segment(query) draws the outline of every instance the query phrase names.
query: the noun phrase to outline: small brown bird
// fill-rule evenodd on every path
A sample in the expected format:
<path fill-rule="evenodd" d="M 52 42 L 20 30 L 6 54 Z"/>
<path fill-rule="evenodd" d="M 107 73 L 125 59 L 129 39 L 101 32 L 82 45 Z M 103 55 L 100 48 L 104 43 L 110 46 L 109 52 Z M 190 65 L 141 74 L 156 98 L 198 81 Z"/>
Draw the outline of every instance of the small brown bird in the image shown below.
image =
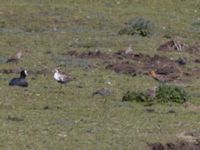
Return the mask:
<path fill-rule="evenodd" d="M 154 86 L 150 88 L 147 90 L 147 96 L 152 97 L 150 98 L 155 98 L 156 94 L 157 86 Z"/>
<path fill-rule="evenodd" d="M 17 62 L 21 59 L 22 55 L 22 52 L 20 51 L 19 50 L 16 54 L 7 59 L 7 63 L 12 62 L 19 63 Z"/>
<path fill-rule="evenodd" d="M 125 54 L 129 55 L 127 54 L 133 54 L 133 51 L 131 43 L 128 48 L 125 50 Z"/>
<path fill-rule="evenodd" d="M 99 95 L 103 97 L 104 97 L 104 104 L 107 100 L 106 96 L 107 97 L 110 96 L 112 94 L 112 90 L 108 88 L 102 88 L 98 90 L 92 93 L 94 94 L 91 95 L 96 96 L 94 95 Z"/>
<path fill-rule="evenodd" d="M 93 96 L 96 95 L 100 95 L 104 97 L 104 96 L 108 96 L 111 95 L 112 92 L 111 89 L 106 88 L 102 88 L 98 90 L 94 92 L 93 91 Z"/>

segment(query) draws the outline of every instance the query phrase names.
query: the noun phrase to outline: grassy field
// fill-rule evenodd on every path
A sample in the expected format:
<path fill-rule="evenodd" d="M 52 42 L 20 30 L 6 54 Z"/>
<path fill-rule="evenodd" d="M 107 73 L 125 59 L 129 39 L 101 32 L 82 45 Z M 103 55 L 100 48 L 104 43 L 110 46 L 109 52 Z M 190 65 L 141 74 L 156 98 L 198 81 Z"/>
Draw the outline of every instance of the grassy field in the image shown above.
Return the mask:
<path fill-rule="evenodd" d="M 75 58 L 68 59 L 63 66 L 61 60 L 68 51 L 75 50 L 81 52 L 91 50 L 99 49 L 105 52 L 115 52 L 126 48 L 129 44 L 133 45 L 135 52 L 140 52 L 151 55 L 158 54 L 176 58 L 184 56 L 190 59 L 192 56 L 187 53 L 182 53 L 174 52 L 168 53 L 156 52 L 159 45 L 167 41 L 166 35 L 173 38 L 180 37 L 188 44 L 192 44 L 199 41 L 200 35 L 200 26 L 193 26 L 192 24 L 200 19 L 200 0 L 154 0 L 112 0 L 108 1 L 104 0 L 79 0 L 75 1 L 71 0 L 0 0 L 0 69 L 13 69 L 19 67 L 25 68 L 29 71 L 43 70 L 47 70 L 46 74 L 29 73 L 28 79 L 29 83 L 29 88 L 8 87 L 9 80 L 18 74 L 0 74 L 0 149 L 9 150 L 91 150 L 95 149 L 104 150 L 143 150 L 148 148 L 146 143 L 157 142 L 165 143 L 180 140 L 177 135 L 184 132 L 200 132 L 200 128 L 199 109 L 194 111 L 188 110 L 181 105 L 173 104 L 173 110 L 177 113 L 168 113 L 170 107 L 166 104 L 156 104 L 151 107 L 156 111 L 152 113 L 147 112 L 143 104 L 132 102 L 121 102 L 123 94 L 129 90 L 134 91 L 141 91 L 158 84 L 154 79 L 144 75 L 131 76 L 119 74 L 105 69 L 101 66 L 94 68 L 88 68 L 87 65 L 97 62 L 94 60 L 78 60 Z M 118 31 L 123 27 L 126 22 L 135 17 L 141 17 L 150 20 L 155 24 L 154 33 L 151 37 L 147 37 L 124 35 L 119 35 Z M 76 80 L 63 87 L 64 94 L 59 92 L 59 85 L 53 78 L 52 70 L 58 66 L 62 71 L 69 72 Z M 195 78 L 189 82 L 176 84 L 184 87 L 190 93 L 191 97 L 190 101 L 199 105 L 200 80 Z M 92 96 L 93 91 L 103 87 L 112 88 L 113 94 L 107 98 L 107 102 L 104 104 L 104 98 L 97 96 Z M 5 63 L 6 59 L 18 50 L 23 50 L 23 59 L 17 64 L 11 64 Z M 199 67 L 199 64 L 191 65 L 189 64 L 185 67 Z"/>

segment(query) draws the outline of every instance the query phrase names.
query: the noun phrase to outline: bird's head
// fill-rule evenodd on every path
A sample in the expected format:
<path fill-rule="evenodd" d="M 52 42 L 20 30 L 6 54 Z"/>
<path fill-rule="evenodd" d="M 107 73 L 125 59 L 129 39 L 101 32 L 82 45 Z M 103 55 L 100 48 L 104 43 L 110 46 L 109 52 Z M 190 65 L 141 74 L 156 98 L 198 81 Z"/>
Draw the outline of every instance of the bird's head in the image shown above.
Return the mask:
<path fill-rule="evenodd" d="M 24 77 L 28 76 L 28 74 L 27 69 L 26 71 L 25 69 L 21 71 L 20 76 L 22 78 L 26 78 Z"/>
<path fill-rule="evenodd" d="M 59 72 L 58 68 L 56 68 L 51 71 L 54 73 L 58 73 Z"/>

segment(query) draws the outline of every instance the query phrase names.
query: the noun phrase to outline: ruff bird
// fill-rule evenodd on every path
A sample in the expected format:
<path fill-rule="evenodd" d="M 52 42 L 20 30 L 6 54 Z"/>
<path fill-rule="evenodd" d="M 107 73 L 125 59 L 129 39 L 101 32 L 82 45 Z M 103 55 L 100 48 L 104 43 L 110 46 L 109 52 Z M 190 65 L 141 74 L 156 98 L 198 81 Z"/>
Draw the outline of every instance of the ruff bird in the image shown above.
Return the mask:
<path fill-rule="evenodd" d="M 60 90 L 62 88 L 62 84 L 66 84 L 74 79 L 70 76 L 69 75 L 65 75 L 65 74 L 59 72 L 58 69 L 55 69 L 54 72 L 54 78 L 59 84 L 60 82 Z"/>
<path fill-rule="evenodd" d="M 107 97 L 110 96 L 112 94 L 112 90 L 107 88 L 102 88 L 98 90 L 92 93 L 94 94 L 91 95 L 96 96 L 94 95 L 99 95 L 103 97 L 104 97 L 104 104 L 107 100 L 106 96 Z"/>
<path fill-rule="evenodd" d="M 157 86 L 154 86 L 148 89 L 147 90 L 147 96 L 152 97 L 150 98 L 155 98 L 157 89 Z"/>
<path fill-rule="evenodd" d="M 133 51 L 131 43 L 128 48 L 125 50 L 125 54 L 129 55 L 127 54 L 133 54 Z"/>
<path fill-rule="evenodd" d="M 12 62 L 19 63 L 17 62 L 21 59 L 22 55 L 22 52 L 20 51 L 19 50 L 16 54 L 7 59 L 7 63 Z"/>
<path fill-rule="evenodd" d="M 24 87 L 28 87 L 28 82 L 26 80 L 26 76 L 28 75 L 27 70 L 22 70 L 20 74 L 20 77 L 18 78 L 13 78 L 9 83 L 10 86 L 17 86 Z"/>

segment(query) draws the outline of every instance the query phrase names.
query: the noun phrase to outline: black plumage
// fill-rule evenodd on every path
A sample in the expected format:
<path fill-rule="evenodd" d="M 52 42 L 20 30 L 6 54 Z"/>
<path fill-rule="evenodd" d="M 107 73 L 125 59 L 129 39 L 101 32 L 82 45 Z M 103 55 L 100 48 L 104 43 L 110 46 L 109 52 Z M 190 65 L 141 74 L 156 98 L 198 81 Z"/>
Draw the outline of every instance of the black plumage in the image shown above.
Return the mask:
<path fill-rule="evenodd" d="M 17 86 L 24 87 L 28 87 L 28 82 L 26 80 L 26 76 L 28 75 L 26 70 L 22 70 L 20 74 L 20 77 L 18 78 L 13 78 L 9 83 L 10 86 Z"/>

